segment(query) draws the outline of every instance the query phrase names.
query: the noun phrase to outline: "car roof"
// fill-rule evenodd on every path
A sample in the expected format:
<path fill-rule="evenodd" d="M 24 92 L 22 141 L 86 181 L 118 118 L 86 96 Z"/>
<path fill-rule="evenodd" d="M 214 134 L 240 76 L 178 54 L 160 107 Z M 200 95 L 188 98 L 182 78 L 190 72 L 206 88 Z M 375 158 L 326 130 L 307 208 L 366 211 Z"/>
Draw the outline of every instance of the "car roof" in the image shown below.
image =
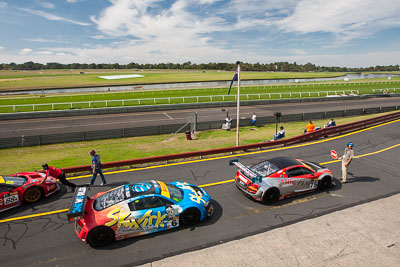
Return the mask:
<path fill-rule="evenodd" d="M 293 166 L 299 165 L 301 164 L 297 159 L 286 157 L 277 157 L 267 160 L 276 166 L 280 169 L 282 169 Z"/>

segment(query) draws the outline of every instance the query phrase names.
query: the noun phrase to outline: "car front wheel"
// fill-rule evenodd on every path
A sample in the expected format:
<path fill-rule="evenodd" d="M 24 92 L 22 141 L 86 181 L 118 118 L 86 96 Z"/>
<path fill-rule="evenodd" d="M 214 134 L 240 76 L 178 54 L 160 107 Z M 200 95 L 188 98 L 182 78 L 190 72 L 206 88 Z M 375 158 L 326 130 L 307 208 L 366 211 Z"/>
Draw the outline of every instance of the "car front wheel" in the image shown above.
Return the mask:
<path fill-rule="evenodd" d="M 329 176 L 327 176 L 323 178 L 319 181 L 318 185 L 318 189 L 321 190 L 325 190 L 330 188 L 332 184 L 332 178 Z"/>
<path fill-rule="evenodd" d="M 201 215 L 199 210 L 195 208 L 190 208 L 186 210 L 180 215 L 180 224 L 184 226 L 190 226 L 196 224 L 200 219 Z"/>

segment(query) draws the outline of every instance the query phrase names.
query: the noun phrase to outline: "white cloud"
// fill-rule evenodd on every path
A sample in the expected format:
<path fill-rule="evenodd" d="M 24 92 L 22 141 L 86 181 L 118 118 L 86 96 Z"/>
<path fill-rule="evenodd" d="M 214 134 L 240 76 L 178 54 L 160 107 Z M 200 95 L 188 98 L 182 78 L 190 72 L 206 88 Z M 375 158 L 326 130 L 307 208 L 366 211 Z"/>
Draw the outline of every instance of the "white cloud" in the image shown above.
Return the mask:
<path fill-rule="evenodd" d="M 36 54 L 41 55 L 53 55 L 54 53 L 50 51 L 38 51 L 40 52 L 36 52 Z"/>
<path fill-rule="evenodd" d="M 53 3 L 41 1 L 38 1 L 38 4 L 42 7 L 48 9 L 54 9 L 55 7 L 55 5 Z"/>
<path fill-rule="evenodd" d="M 301 34 L 324 32 L 334 34 L 337 38 L 337 42 L 347 42 L 353 39 L 359 38 L 363 38 L 381 30 L 395 27 L 400 25 L 399 15 L 400 11 L 400 1 L 396 0 L 383 0 L 378 3 L 373 0 L 338 0 L 334 1 L 328 0 L 301 0 L 295 7 L 291 15 L 279 21 L 277 24 L 281 29 L 287 32 L 295 32 Z"/>
<path fill-rule="evenodd" d="M 84 0 L 66 0 L 67 3 L 76 3 Z"/>
<path fill-rule="evenodd" d="M 24 38 L 23 40 L 29 41 L 32 42 L 48 43 L 52 43 L 65 44 L 69 42 L 58 40 L 49 39 L 39 38 Z"/>
<path fill-rule="evenodd" d="M 0 46 L 0 50 L 3 49 L 5 48 L 2 46 Z"/>
<path fill-rule="evenodd" d="M 20 53 L 22 55 L 30 54 L 33 50 L 29 48 L 25 48 L 21 50 Z"/>
<path fill-rule="evenodd" d="M 19 8 L 19 9 L 28 13 L 36 15 L 47 19 L 53 21 L 62 21 L 71 23 L 83 26 L 88 26 L 91 24 L 87 23 L 60 17 L 56 15 L 41 11 L 32 9 L 24 8 Z"/>
<path fill-rule="evenodd" d="M 8 2 L 0 1 L 0 8 L 6 8 L 8 4 L 6 3 Z"/>

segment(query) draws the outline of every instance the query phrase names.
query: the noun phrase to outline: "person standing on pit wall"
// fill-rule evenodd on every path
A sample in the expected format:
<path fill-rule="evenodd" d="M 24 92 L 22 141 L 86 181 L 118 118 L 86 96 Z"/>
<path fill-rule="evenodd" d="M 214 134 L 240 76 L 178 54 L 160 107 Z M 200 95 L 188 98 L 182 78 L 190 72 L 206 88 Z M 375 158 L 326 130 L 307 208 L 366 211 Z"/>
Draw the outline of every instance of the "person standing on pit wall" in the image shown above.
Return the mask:
<path fill-rule="evenodd" d="M 305 128 L 304 133 L 306 133 L 313 132 L 315 128 L 315 126 L 312 122 L 311 119 L 307 125 L 306 126 L 306 130 Z"/>
<path fill-rule="evenodd" d="M 251 119 L 251 124 L 252 126 L 256 126 L 256 115 L 254 112 Z"/>
<path fill-rule="evenodd" d="M 343 156 L 338 159 L 341 160 L 342 160 L 342 178 L 341 182 L 342 184 L 347 182 L 347 175 L 348 167 L 352 160 L 354 156 L 354 149 L 353 151 L 354 144 L 351 142 L 349 142 L 344 152 Z"/>
<path fill-rule="evenodd" d="M 46 179 L 50 176 L 51 176 L 57 179 L 63 184 L 71 188 L 71 190 L 73 193 L 77 185 L 66 180 L 65 172 L 52 166 L 50 166 L 46 163 L 42 164 L 43 169 L 40 171 L 38 172 L 45 173 L 45 177 L 42 181 L 41 183 L 44 183 Z"/>
<path fill-rule="evenodd" d="M 101 168 L 101 165 L 100 156 L 96 154 L 95 150 L 91 150 L 88 152 L 92 157 L 92 168 L 93 174 L 89 185 L 93 185 L 98 174 L 99 174 L 102 180 L 101 186 L 105 186 L 107 184 Z"/>

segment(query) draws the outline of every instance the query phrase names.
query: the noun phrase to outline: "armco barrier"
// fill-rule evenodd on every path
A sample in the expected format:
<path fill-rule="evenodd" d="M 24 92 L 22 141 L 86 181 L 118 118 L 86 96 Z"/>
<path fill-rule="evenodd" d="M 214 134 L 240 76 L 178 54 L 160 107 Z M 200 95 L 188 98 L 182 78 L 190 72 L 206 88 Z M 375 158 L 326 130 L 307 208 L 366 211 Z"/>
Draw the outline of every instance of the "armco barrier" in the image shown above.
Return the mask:
<path fill-rule="evenodd" d="M 292 144 L 309 141 L 325 137 L 326 136 L 334 135 L 361 129 L 400 118 L 400 112 L 389 114 L 352 123 L 326 128 L 291 138 L 268 142 L 259 143 L 234 147 L 222 148 L 202 151 L 198 151 L 183 153 L 159 156 L 121 161 L 104 163 L 102 165 L 103 168 L 111 168 L 134 165 L 180 159 L 205 156 L 209 155 L 224 154 L 232 152 L 245 151 L 247 150 L 265 148 L 275 146 Z M 76 173 L 90 170 L 90 165 L 85 165 L 76 167 L 62 168 L 67 173 Z"/>
<path fill-rule="evenodd" d="M 104 139 L 119 138 L 143 136 L 163 134 L 172 134 L 183 126 L 180 124 L 171 124 L 167 125 L 163 125 L 128 128 L 91 131 L 53 134 L 34 136 L 30 136 L 7 138 L 0 138 L 0 149 L 5 148 L 45 145 L 70 142 L 75 142 L 99 140 Z M 396 110 L 399 106 L 391 106 L 393 107 L 370 108 L 321 112 L 294 114 L 283 114 L 280 119 L 280 122 L 285 122 L 300 121 L 351 116 L 377 113 Z M 222 120 L 217 121 L 201 122 L 197 124 L 197 131 L 217 129 L 221 128 Z M 275 123 L 275 117 L 271 116 L 266 117 L 257 117 L 257 125 L 262 125 Z M 240 119 L 240 126 L 250 126 L 250 119 Z M 183 132 L 189 129 L 189 125 L 180 130 Z M 236 120 L 234 120 L 231 125 L 236 125 Z"/>

